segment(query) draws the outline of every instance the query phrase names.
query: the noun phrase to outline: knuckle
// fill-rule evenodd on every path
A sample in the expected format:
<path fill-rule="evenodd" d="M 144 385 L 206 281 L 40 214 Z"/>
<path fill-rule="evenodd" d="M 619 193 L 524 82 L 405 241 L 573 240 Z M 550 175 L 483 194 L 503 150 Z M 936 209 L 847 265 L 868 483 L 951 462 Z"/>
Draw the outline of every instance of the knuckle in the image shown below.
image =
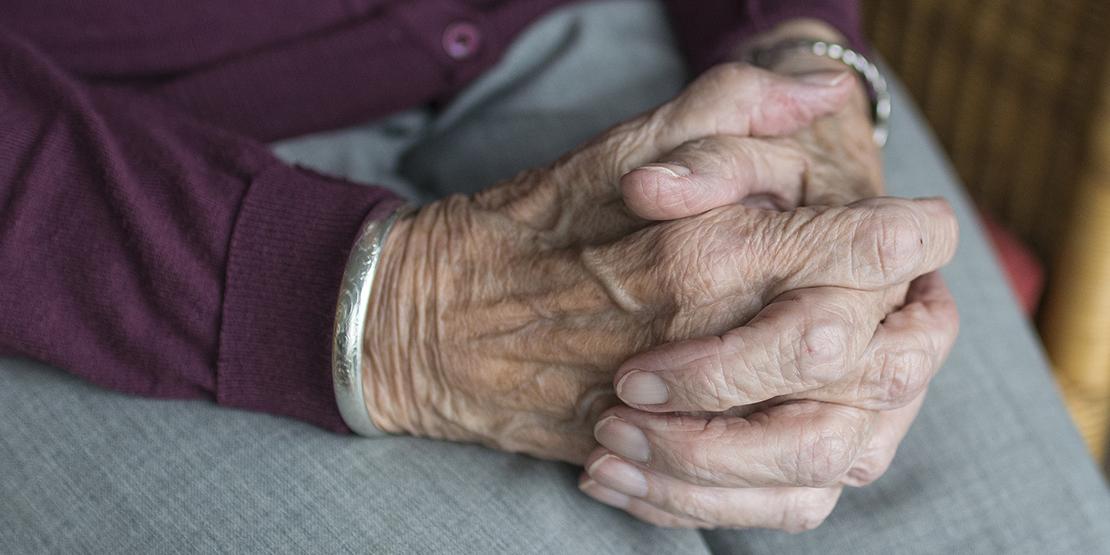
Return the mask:
<path fill-rule="evenodd" d="M 814 491 L 804 491 L 791 494 L 790 502 L 786 504 L 781 527 L 785 531 L 792 533 L 798 533 L 813 530 L 820 526 L 831 513 L 836 503 L 836 497 L 832 490 L 816 490 Z"/>
<path fill-rule="evenodd" d="M 702 301 L 712 297 L 712 293 L 719 288 L 720 276 L 712 270 L 720 266 L 719 262 L 712 262 L 719 258 L 710 230 L 713 226 L 701 225 L 691 220 L 682 220 L 660 226 L 653 247 L 657 271 L 661 272 L 660 280 L 664 289 L 679 306 L 696 305 Z"/>
<path fill-rule="evenodd" d="M 851 468 L 854 462 L 858 448 L 853 427 L 838 420 L 829 418 L 805 429 L 801 435 L 795 467 L 797 475 L 798 485 L 816 487 L 838 482 Z"/>
<path fill-rule="evenodd" d="M 851 330 L 848 322 L 841 318 L 824 318 L 806 324 L 796 347 L 798 351 L 796 355 L 799 382 L 805 385 L 820 385 L 832 382 L 839 378 L 846 367 L 845 360 L 851 339 Z"/>
<path fill-rule="evenodd" d="M 869 213 L 858 225 L 852 245 L 853 255 L 861 263 L 856 266 L 871 275 L 863 277 L 862 281 L 873 283 L 876 277 L 884 284 L 902 280 L 913 267 L 922 251 L 923 239 L 912 212 L 908 208 L 897 206 L 889 206 Z"/>
<path fill-rule="evenodd" d="M 862 457 L 848 473 L 849 482 L 853 485 L 859 487 L 868 485 L 876 481 L 885 473 L 889 466 L 890 461 L 886 459 L 881 459 L 877 457 Z"/>
<path fill-rule="evenodd" d="M 707 100 L 713 102 L 727 96 L 742 93 L 751 86 L 752 75 L 755 69 L 747 64 L 737 63 L 723 63 L 713 66 L 704 72 L 674 101 L 680 112 L 689 109 L 695 109 L 694 105 L 701 104 Z"/>
<path fill-rule="evenodd" d="M 601 169 L 601 175 L 614 180 L 635 167 L 630 161 L 638 150 L 641 149 L 660 125 L 659 119 L 666 116 L 657 111 L 649 115 L 633 119 L 617 125 L 593 143 L 566 160 L 575 164 L 557 163 L 556 167 L 564 171 L 579 173 L 583 167 L 588 166 L 594 169 Z"/>
<path fill-rule="evenodd" d="M 929 357 L 924 351 L 918 350 L 881 351 L 876 369 L 868 386 L 874 393 L 875 398 L 886 407 L 895 408 L 902 406 L 914 399 L 924 390 L 928 383 L 931 374 Z"/>
<path fill-rule="evenodd" d="M 848 439 L 841 435 L 835 434 L 827 434 L 818 438 L 808 446 L 805 456 L 809 466 L 807 484 L 812 485 L 824 485 L 836 482 L 850 469 L 852 449 Z"/>
<path fill-rule="evenodd" d="M 730 177 L 737 179 L 742 179 L 752 183 L 769 183 L 776 172 L 775 166 L 784 163 L 798 165 L 799 155 L 785 148 L 773 149 L 764 143 L 758 143 L 751 140 L 736 139 L 733 147 L 729 149 L 728 153 L 730 165 Z"/>
<path fill-rule="evenodd" d="M 902 307 L 899 311 L 904 314 L 906 318 L 914 322 L 928 323 L 931 322 L 931 311 L 925 304 L 918 302 L 913 302 Z"/>

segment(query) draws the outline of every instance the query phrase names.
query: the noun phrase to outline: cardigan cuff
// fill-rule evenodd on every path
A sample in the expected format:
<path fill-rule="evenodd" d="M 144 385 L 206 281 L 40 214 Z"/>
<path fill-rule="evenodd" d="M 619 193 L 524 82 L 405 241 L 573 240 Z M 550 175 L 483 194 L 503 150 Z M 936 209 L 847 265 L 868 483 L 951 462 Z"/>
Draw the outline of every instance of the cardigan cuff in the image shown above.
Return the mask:
<path fill-rule="evenodd" d="M 331 376 L 331 350 L 336 303 L 347 256 L 365 219 L 386 216 L 402 204 L 402 199 L 382 188 L 364 186 L 278 163 L 254 178 L 244 200 L 232 236 L 227 270 L 217 367 L 217 400 L 222 405 L 289 416 L 338 432 L 349 432 L 338 411 Z"/>

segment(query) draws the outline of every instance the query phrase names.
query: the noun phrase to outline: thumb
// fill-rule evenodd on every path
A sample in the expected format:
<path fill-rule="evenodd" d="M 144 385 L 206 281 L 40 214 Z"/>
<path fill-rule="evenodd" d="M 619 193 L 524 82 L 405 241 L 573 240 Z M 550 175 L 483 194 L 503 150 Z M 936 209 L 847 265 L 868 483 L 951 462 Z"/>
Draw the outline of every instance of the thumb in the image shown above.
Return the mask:
<path fill-rule="evenodd" d="M 744 64 L 733 63 L 717 66 L 692 83 L 683 94 L 661 108 L 658 114 L 669 124 L 663 133 L 661 150 L 669 150 L 688 140 L 714 135 L 728 135 L 761 137 L 787 135 L 806 127 L 819 118 L 839 111 L 847 105 L 856 85 L 850 72 L 819 72 L 796 76 L 783 75 Z"/>
<path fill-rule="evenodd" d="M 780 75 L 742 63 L 728 63 L 707 71 L 677 97 L 654 110 L 614 127 L 553 164 L 546 176 L 555 178 L 547 186 L 531 187 L 536 183 L 516 182 L 512 194 L 496 196 L 527 201 L 514 203 L 514 217 L 530 221 L 548 221 L 552 213 L 561 214 L 565 224 L 557 225 L 565 243 L 580 240 L 583 233 L 613 237 L 641 227 L 646 223 L 627 210 L 618 183 L 623 175 L 636 168 L 654 161 L 685 143 L 718 135 L 749 136 L 783 135 L 805 127 L 818 118 L 840 110 L 851 96 L 853 85 L 847 74 L 815 74 L 803 79 Z M 597 233 L 598 225 L 606 231 Z"/>
<path fill-rule="evenodd" d="M 642 166 L 624 175 L 620 181 L 622 196 L 626 206 L 639 217 L 649 220 L 670 220 L 696 215 L 720 206 L 735 204 L 750 198 L 759 198 L 780 209 L 792 208 L 800 203 L 807 174 L 806 157 L 795 147 L 765 140 L 730 136 L 717 136 L 686 143 L 660 158 L 661 162 Z"/>

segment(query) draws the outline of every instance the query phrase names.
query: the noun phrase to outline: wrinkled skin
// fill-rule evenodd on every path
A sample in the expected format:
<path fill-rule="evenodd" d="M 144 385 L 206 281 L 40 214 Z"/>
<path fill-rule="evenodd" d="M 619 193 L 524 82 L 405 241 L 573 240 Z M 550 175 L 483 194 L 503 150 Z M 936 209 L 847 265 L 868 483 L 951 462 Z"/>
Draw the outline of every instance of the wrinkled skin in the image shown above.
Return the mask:
<path fill-rule="evenodd" d="M 613 380 L 627 406 L 609 410 L 594 431 L 602 447 L 591 454 L 579 486 L 590 496 L 658 525 L 686 527 L 766 527 L 798 532 L 818 526 L 832 510 L 844 485 L 863 486 L 881 477 L 923 402 L 927 384 L 946 357 L 958 330 L 958 316 L 952 299 L 938 274 L 932 273 L 909 283 L 871 291 L 828 286 L 792 291 L 777 297 L 749 323 L 721 334 L 662 346 L 628 360 Z M 659 172 L 631 172 L 622 181 L 627 203 L 647 219 L 666 220 L 681 218 L 745 199 L 748 192 L 736 186 L 735 166 L 769 174 L 803 165 L 807 178 L 803 187 L 782 189 L 760 199 L 765 205 L 786 209 L 801 205 L 840 205 L 883 193 L 879 152 L 872 140 L 868 105 L 861 85 L 845 107 L 788 137 L 759 142 L 728 136 L 701 141 L 665 156 L 659 166 L 683 175 L 681 179 L 661 178 Z M 841 69 L 836 62 L 804 56 L 785 59 L 776 71 L 790 75 Z M 910 238 L 893 239 L 890 258 L 900 258 Z M 644 384 L 643 373 L 660 377 L 666 394 Z M 747 158 L 748 164 L 724 164 L 720 160 Z M 821 30 L 810 28 L 800 36 L 820 36 Z"/>
<path fill-rule="evenodd" d="M 881 432 L 875 422 L 812 400 L 742 409 L 735 407 L 823 391 L 828 400 L 853 395 L 866 372 L 831 362 L 865 349 L 881 318 L 902 303 L 905 284 L 942 266 L 951 256 L 957 242 L 954 218 L 943 200 L 872 199 L 845 206 L 818 206 L 779 211 L 805 201 L 813 181 L 803 131 L 821 116 L 842 110 L 856 86 L 843 77 L 806 84 L 733 63 L 708 72 L 671 103 L 613 129 L 549 167 L 527 172 L 473 197 L 450 197 L 399 221 L 387 240 L 370 303 L 365 341 L 364 388 L 372 421 L 386 431 L 485 444 L 494 448 L 600 468 L 597 462 L 631 464 L 613 450 L 597 450 L 594 434 L 616 418 L 651 431 L 649 419 L 678 434 L 649 436 L 691 445 L 692 461 L 683 461 L 674 445 L 658 440 L 639 464 L 660 478 L 648 492 L 623 492 L 601 476 L 584 491 L 661 525 L 792 527 L 790 523 L 742 518 L 743 503 L 723 504 L 719 514 L 690 515 L 682 493 L 701 495 L 692 489 L 668 491 L 662 484 L 721 486 L 828 485 L 827 476 L 782 472 L 751 478 L 745 470 L 701 472 L 705 484 L 697 484 L 700 462 L 712 467 L 709 446 L 728 447 L 735 438 L 709 433 L 719 420 L 723 429 L 753 428 L 761 421 L 785 434 L 804 428 L 815 443 L 779 441 L 765 432 L 757 442 L 770 459 L 833 459 L 841 443 L 854 449 Z M 783 354 L 799 353 L 797 380 L 771 363 L 741 371 L 766 388 L 737 387 L 727 397 L 671 382 L 674 395 L 667 403 L 618 405 L 613 386 L 660 346 L 681 349 L 695 342 L 755 325 L 762 318 L 770 323 L 754 334 L 772 336 Z M 706 157 L 701 170 L 729 182 L 730 194 L 699 205 L 670 205 L 664 195 L 633 197 L 635 175 L 673 179 L 664 165 L 641 166 L 678 157 L 685 147 L 690 152 L 718 151 L 734 155 Z M 801 352 L 796 347 L 809 312 L 828 314 L 827 326 L 852 338 L 821 332 Z M 812 295 L 830 288 L 844 293 L 834 297 Z M 796 142 L 758 139 L 794 135 Z M 676 426 L 684 419 L 705 433 Z M 677 410 L 695 413 L 682 417 L 659 413 Z M 702 418 L 707 410 L 727 413 Z"/>

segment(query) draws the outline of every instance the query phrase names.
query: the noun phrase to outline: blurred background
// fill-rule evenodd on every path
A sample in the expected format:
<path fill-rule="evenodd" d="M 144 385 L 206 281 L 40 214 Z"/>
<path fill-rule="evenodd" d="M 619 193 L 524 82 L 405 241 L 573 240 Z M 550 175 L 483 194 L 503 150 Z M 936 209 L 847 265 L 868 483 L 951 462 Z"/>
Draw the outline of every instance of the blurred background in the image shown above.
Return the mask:
<path fill-rule="evenodd" d="M 910 2 L 864 1 L 865 29 L 874 46 L 899 75 L 921 107 L 979 209 L 1013 289 L 1043 341 L 1068 408 L 1092 452 L 1106 466 L 1107 441 L 1110 436 L 1110 66 L 1110 3 L 1105 0 L 917 0 Z"/>

